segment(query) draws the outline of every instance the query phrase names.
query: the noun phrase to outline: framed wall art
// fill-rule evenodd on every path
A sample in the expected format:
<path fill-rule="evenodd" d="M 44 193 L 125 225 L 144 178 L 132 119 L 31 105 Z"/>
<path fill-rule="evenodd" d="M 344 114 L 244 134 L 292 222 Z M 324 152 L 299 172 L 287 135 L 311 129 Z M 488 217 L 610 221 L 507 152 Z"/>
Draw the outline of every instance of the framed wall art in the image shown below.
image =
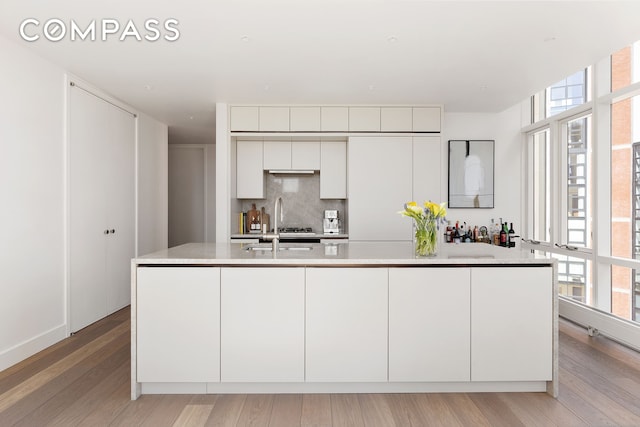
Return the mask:
<path fill-rule="evenodd" d="M 494 208 L 494 140 L 449 140 L 448 165 L 448 208 Z"/>

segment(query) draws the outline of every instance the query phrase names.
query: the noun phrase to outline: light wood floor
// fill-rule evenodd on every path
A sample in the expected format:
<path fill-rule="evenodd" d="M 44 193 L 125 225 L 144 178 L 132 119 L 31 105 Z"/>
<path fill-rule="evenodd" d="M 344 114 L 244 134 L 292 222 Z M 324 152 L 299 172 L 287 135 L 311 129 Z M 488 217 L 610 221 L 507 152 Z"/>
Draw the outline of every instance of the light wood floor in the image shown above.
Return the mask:
<path fill-rule="evenodd" d="M 0 426 L 159 426 L 449 426 L 640 426 L 640 355 L 603 337 L 589 338 L 585 330 L 565 321 L 560 321 L 560 396 L 556 400 L 542 393 L 378 394 L 270 395 L 145 395 L 136 401 L 130 401 L 129 373 L 130 369 L 129 309 L 124 309 L 81 331 L 75 335 L 0 373 Z"/>

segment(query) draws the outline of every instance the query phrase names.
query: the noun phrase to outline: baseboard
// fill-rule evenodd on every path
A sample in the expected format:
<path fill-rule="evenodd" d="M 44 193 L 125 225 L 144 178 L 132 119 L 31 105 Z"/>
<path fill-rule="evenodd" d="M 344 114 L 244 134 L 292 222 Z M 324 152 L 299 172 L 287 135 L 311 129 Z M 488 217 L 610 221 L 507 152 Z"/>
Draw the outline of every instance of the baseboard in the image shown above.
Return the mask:
<path fill-rule="evenodd" d="M 559 302 L 559 315 L 586 328 L 592 327 L 596 329 L 598 333 L 631 348 L 640 352 L 640 326 L 632 322 L 618 318 L 608 313 L 582 305 L 560 297 Z"/>
<path fill-rule="evenodd" d="M 10 348 L 0 352 L 0 372 L 22 361 L 44 349 L 66 338 L 66 325 L 63 324 Z"/>

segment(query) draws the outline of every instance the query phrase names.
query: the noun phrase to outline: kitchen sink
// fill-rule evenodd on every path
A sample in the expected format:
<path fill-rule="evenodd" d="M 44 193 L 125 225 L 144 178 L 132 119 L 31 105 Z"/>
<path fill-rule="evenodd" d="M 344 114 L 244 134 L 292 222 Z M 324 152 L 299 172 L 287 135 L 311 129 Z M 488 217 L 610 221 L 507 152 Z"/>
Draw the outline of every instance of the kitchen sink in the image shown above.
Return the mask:
<path fill-rule="evenodd" d="M 313 246 L 301 245 L 286 245 L 280 244 L 279 249 L 281 251 L 287 250 L 288 251 L 309 251 L 313 249 Z M 247 251 L 272 252 L 272 244 L 257 244 L 255 245 L 250 245 L 243 249 Z"/>

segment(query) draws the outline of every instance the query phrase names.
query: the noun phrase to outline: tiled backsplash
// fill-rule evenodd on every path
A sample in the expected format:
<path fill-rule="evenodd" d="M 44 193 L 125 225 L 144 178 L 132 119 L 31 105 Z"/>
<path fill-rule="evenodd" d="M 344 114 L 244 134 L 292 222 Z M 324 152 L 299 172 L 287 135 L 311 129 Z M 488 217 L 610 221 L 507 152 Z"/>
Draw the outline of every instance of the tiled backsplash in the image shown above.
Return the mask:
<path fill-rule="evenodd" d="M 251 209 L 253 202 L 259 211 L 264 205 L 266 213 L 270 214 L 271 227 L 273 227 L 274 218 L 273 213 L 276 197 L 282 197 L 284 209 L 284 219 L 283 226 L 300 227 L 312 227 L 314 232 L 323 233 L 323 224 L 324 210 L 335 209 L 339 210 L 340 225 L 343 232 L 346 224 L 346 200 L 330 200 L 320 199 L 320 176 L 317 172 L 312 175 L 276 175 L 265 173 L 266 189 L 266 199 L 242 199 L 242 210 L 245 212 Z"/>

